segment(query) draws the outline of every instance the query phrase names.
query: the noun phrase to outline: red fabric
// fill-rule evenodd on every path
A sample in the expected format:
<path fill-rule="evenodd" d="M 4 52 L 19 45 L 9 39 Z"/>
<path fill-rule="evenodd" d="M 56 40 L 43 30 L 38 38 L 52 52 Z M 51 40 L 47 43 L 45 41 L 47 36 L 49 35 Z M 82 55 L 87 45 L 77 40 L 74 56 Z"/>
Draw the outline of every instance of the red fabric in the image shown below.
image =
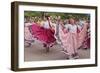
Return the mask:
<path fill-rule="evenodd" d="M 36 38 L 41 41 L 47 44 L 50 44 L 55 42 L 56 40 L 54 36 L 54 30 L 48 29 L 41 27 L 36 24 L 34 24 L 30 27 L 32 27 L 31 30 L 32 28 L 32 33 L 34 37 L 35 38 Z"/>

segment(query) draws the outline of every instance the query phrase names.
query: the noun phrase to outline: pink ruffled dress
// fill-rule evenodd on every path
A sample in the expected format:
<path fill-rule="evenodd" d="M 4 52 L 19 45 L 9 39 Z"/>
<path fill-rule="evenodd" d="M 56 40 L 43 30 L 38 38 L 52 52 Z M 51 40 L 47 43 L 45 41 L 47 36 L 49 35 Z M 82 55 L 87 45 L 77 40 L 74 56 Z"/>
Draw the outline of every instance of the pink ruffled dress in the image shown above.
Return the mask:
<path fill-rule="evenodd" d="M 34 39 L 31 33 L 30 34 L 29 26 L 31 26 L 31 23 L 25 23 L 24 28 L 24 38 L 25 44 L 27 44 L 31 45 L 31 44 L 34 40 Z"/>
<path fill-rule="evenodd" d="M 59 34 L 60 38 L 60 39 L 62 43 L 62 47 L 66 50 L 67 50 L 68 54 L 71 55 L 75 53 L 77 53 L 77 49 L 81 46 L 86 36 L 86 34 L 87 28 L 85 24 L 83 28 L 80 32 L 79 30 L 78 32 L 77 27 L 75 24 L 74 26 L 70 24 L 68 27 L 69 27 L 69 31 L 67 33 L 65 29 L 64 31 L 60 26 L 59 32 L 60 30 L 60 36 Z"/>

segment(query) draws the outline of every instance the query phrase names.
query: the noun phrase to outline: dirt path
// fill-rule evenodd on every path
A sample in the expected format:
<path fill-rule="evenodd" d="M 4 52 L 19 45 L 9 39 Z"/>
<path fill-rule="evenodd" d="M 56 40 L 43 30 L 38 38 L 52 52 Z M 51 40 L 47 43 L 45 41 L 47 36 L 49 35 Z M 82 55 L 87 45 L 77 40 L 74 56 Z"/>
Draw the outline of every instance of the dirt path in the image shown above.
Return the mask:
<path fill-rule="evenodd" d="M 24 52 L 25 51 L 24 55 L 25 53 L 25 61 L 37 61 L 50 60 L 66 60 L 66 58 L 65 54 L 61 52 L 62 48 L 61 49 L 60 45 L 56 45 L 51 48 L 50 47 L 50 52 L 48 53 L 46 53 L 46 51 L 42 44 L 39 42 L 38 41 L 34 42 L 30 47 L 25 48 Z M 78 51 L 80 58 L 80 59 L 89 58 L 90 56 L 90 49 L 85 50 L 83 49 L 79 49 Z"/>

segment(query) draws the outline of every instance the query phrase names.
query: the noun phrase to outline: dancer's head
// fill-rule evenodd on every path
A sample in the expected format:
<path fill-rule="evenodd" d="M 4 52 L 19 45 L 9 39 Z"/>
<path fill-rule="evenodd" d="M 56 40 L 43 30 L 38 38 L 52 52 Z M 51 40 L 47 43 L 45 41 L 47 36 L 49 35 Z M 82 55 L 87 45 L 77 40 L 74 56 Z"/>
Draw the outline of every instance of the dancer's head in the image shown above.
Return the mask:
<path fill-rule="evenodd" d="M 64 25 L 64 24 L 63 20 L 60 20 L 59 23 L 60 25 Z"/>
<path fill-rule="evenodd" d="M 66 19 L 65 22 L 65 24 L 69 24 L 69 19 Z"/>
<path fill-rule="evenodd" d="M 74 25 L 75 23 L 75 19 L 74 18 L 70 18 L 69 21 L 70 24 Z"/>
<path fill-rule="evenodd" d="M 50 20 L 50 16 L 46 16 L 44 17 L 48 20 Z"/>
<path fill-rule="evenodd" d="M 61 16 L 57 16 L 57 19 L 60 20 L 61 18 Z"/>
<path fill-rule="evenodd" d="M 80 23 L 79 24 L 80 21 L 77 17 L 75 20 L 75 24 L 79 25 Z"/>

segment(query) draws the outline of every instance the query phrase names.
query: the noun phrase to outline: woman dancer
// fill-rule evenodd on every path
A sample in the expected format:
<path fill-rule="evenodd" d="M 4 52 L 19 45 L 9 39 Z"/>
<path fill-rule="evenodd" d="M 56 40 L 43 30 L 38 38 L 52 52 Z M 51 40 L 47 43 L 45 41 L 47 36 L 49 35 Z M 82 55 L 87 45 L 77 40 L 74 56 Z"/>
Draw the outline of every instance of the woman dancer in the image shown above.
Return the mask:
<path fill-rule="evenodd" d="M 72 18 L 69 19 L 69 24 L 66 25 L 65 28 L 61 25 L 60 30 L 59 28 L 60 32 L 60 37 L 62 44 L 62 45 L 64 49 L 63 51 L 66 55 L 67 53 L 68 58 L 73 59 L 79 58 L 78 51 L 77 50 L 82 44 L 86 35 L 87 28 L 87 24 L 84 24 L 84 25 L 83 29 L 79 29 L 81 28 L 75 24 L 75 20 Z"/>
<path fill-rule="evenodd" d="M 32 24 L 32 22 L 30 22 L 30 18 L 25 18 L 24 27 L 24 35 L 25 47 L 30 47 L 32 42 L 34 42 L 34 40 L 31 33 L 30 34 L 29 28 Z"/>
<path fill-rule="evenodd" d="M 89 49 L 90 47 L 90 25 L 89 21 L 87 21 L 88 25 L 87 32 L 85 39 L 82 46 L 83 49 Z"/>
<path fill-rule="evenodd" d="M 43 43 L 44 47 L 46 47 L 46 52 L 49 52 L 49 48 L 52 47 L 56 40 L 54 36 L 55 31 L 54 31 L 51 20 L 50 21 L 50 16 L 46 16 L 46 20 L 44 21 L 43 26 L 39 26 L 38 23 L 34 23 L 31 27 L 31 32 L 34 38 L 38 38 L 36 39 L 40 41 Z"/>
<path fill-rule="evenodd" d="M 56 41 L 58 44 L 62 44 L 61 43 L 59 36 L 59 26 L 61 22 L 61 16 L 58 16 L 57 19 L 55 29 L 55 33 Z"/>

